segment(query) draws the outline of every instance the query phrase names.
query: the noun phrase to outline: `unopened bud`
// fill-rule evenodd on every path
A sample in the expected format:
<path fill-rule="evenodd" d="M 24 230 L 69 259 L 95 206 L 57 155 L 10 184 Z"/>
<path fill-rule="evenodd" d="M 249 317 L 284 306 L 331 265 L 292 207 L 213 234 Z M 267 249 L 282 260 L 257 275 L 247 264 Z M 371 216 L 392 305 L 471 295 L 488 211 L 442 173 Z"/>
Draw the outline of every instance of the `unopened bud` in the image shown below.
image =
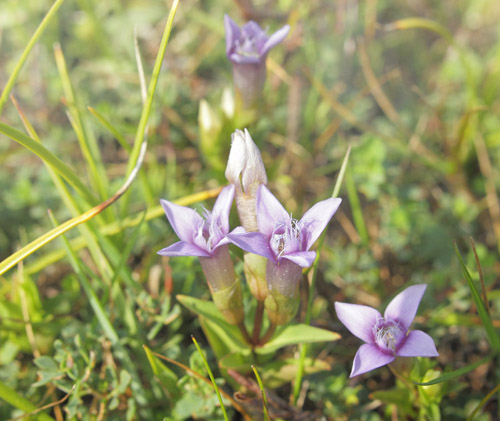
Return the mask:
<path fill-rule="evenodd" d="M 225 174 L 229 182 L 235 185 L 236 204 L 241 223 L 247 232 L 258 231 L 256 212 L 256 198 L 257 188 L 262 184 L 267 184 L 267 178 L 261 154 L 258 148 L 252 139 L 247 129 L 243 131 L 237 129 L 232 136 L 232 142 Z"/>

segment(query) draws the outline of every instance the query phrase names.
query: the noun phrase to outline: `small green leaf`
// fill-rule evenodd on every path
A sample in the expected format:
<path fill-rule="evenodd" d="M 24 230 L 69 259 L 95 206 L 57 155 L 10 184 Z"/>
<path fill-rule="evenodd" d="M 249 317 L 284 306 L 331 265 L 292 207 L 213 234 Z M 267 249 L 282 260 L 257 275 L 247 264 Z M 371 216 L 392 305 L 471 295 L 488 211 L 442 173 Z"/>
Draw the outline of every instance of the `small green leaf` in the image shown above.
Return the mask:
<path fill-rule="evenodd" d="M 47 356 L 42 356 L 40 357 L 35 359 L 34 362 L 36 366 L 42 370 L 47 371 L 51 371 L 56 372 L 60 369 L 59 368 L 56 363 L 53 359 Z"/>
<path fill-rule="evenodd" d="M 277 332 L 273 338 L 262 347 L 256 349 L 257 353 L 261 354 L 273 352 L 285 346 L 303 343 L 307 343 L 326 342 L 338 340 L 340 336 L 338 333 L 304 324 L 288 325 Z"/>

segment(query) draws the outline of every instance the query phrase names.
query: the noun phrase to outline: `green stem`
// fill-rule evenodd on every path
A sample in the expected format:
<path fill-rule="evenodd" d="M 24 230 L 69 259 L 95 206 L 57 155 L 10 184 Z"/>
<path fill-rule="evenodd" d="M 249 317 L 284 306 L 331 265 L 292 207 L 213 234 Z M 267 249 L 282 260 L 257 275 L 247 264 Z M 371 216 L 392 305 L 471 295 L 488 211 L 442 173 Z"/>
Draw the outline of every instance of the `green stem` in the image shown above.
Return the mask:
<path fill-rule="evenodd" d="M 254 322 L 252 344 L 258 344 L 261 331 L 263 315 L 264 311 L 264 302 L 262 301 L 258 301 L 257 306 Z"/>
<path fill-rule="evenodd" d="M 273 323 L 271 323 L 266 333 L 262 339 L 258 342 L 258 345 L 261 346 L 265 345 L 272 337 L 275 332 L 277 325 Z"/>
<path fill-rule="evenodd" d="M 249 344 L 252 345 L 252 339 L 249 334 L 244 323 L 242 322 L 241 322 L 237 325 L 241 332 L 243 336 L 245 341 Z"/>

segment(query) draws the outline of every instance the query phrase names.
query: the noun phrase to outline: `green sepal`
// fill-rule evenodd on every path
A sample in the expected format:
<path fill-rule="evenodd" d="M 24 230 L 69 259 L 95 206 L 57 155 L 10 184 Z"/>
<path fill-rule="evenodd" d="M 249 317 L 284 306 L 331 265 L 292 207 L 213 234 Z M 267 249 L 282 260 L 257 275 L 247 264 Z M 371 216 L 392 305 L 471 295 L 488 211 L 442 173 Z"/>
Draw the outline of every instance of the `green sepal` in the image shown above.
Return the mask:
<path fill-rule="evenodd" d="M 212 292 L 212 298 L 216 307 L 227 322 L 233 325 L 241 323 L 244 319 L 244 315 L 242 295 L 241 284 L 237 278 L 230 286 Z"/>
<path fill-rule="evenodd" d="M 300 298 L 298 294 L 294 294 L 292 297 L 284 295 L 276 291 L 270 291 L 264 303 L 267 314 L 271 322 L 277 325 L 283 325 L 291 321 L 295 316 L 299 308 Z"/>

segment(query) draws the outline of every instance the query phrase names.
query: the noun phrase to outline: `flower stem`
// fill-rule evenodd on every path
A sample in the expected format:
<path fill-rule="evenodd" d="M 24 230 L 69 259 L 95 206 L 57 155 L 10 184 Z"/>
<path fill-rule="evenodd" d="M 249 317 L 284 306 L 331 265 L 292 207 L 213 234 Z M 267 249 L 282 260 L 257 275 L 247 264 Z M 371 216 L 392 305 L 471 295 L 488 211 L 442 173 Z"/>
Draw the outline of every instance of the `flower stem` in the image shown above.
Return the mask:
<path fill-rule="evenodd" d="M 252 339 L 249 334 L 243 321 L 237 324 L 237 325 L 241 332 L 243 336 L 245 341 L 250 345 L 253 345 Z"/>
<path fill-rule="evenodd" d="M 271 323 L 267 331 L 264 336 L 258 343 L 259 346 L 262 346 L 268 342 L 271 338 L 275 332 L 277 325 L 273 323 Z"/>
<path fill-rule="evenodd" d="M 253 333 L 252 344 L 256 345 L 257 344 L 259 343 L 259 339 L 262 325 L 263 314 L 264 310 L 264 302 L 262 301 L 258 301 L 257 306 L 254 322 Z"/>

